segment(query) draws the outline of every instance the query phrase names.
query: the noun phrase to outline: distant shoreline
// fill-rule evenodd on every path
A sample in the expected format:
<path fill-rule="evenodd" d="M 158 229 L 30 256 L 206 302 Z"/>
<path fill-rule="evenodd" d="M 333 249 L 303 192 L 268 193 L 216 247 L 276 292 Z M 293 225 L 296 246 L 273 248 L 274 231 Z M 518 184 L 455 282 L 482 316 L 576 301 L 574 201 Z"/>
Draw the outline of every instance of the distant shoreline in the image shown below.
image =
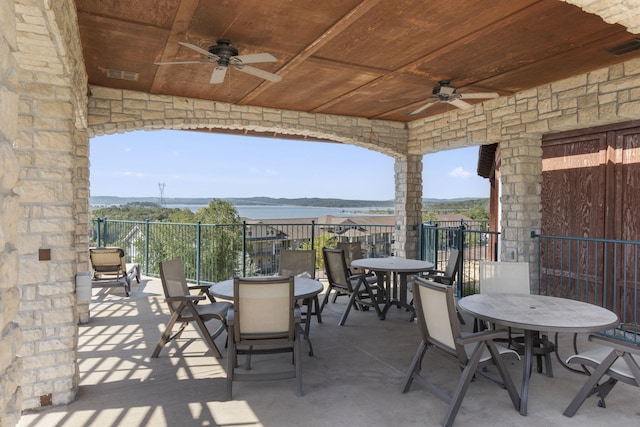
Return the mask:
<path fill-rule="evenodd" d="M 250 198 L 221 198 L 237 206 L 251 206 L 274 207 L 281 206 L 302 207 L 338 208 L 351 209 L 355 208 L 378 209 L 382 210 L 389 209 L 394 209 L 394 200 L 354 200 L 331 198 L 297 198 L 293 199 L 262 197 L 252 197 Z M 90 207 L 105 207 L 137 202 L 155 203 L 167 207 L 173 207 L 174 205 L 205 206 L 216 198 L 163 198 L 162 203 L 158 197 L 129 197 L 107 196 L 90 196 Z M 447 199 L 423 199 L 423 205 L 447 202 L 453 202 L 471 200 L 488 200 L 488 198 L 471 198 Z"/>

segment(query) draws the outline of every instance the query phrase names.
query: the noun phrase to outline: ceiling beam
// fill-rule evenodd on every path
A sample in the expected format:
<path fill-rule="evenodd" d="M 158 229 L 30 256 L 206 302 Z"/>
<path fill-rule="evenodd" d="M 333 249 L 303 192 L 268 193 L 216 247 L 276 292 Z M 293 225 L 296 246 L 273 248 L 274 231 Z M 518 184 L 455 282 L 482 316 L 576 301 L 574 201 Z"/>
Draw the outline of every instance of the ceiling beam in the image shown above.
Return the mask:
<path fill-rule="evenodd" d="M 276 73 L 284 78 L 290 72 L 303 62 L 336 37 L 343 31 L 359 19 L 382 0 L 364 0 L 348 13 L 294 57 Z M 255 100 L 261 93 L 269 87 L 268 82 L 264 82 L 237 103 L 242 104 L 248 104 Z"/>

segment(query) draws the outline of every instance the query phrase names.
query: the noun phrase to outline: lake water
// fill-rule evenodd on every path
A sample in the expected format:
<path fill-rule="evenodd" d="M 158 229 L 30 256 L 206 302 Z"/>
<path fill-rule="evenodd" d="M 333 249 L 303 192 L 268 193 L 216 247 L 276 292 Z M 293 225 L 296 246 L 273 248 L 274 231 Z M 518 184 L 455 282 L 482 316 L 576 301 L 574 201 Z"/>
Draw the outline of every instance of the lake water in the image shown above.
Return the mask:
<path fill-rule="evenodd" d="M 376 215 L 368 212 L 371 210 L 380 211 L 384 209 L 380 208 L 367 207 L 357 208 L 344 208 L 322 207 L 298 206 L 243 206 L 239 205 L 235 207 L 241 217 L 252 219 L 276 219 L 299 218 L 317 218 L 326 215 L 332 215 L 338 217 L 344 217 L 370 215 Z M 182 209 L 187 208 L 194 212 L 207 205 L 165 205 L 165 207 Z M 381 215 L 393 215 L 393 210 Z"/>

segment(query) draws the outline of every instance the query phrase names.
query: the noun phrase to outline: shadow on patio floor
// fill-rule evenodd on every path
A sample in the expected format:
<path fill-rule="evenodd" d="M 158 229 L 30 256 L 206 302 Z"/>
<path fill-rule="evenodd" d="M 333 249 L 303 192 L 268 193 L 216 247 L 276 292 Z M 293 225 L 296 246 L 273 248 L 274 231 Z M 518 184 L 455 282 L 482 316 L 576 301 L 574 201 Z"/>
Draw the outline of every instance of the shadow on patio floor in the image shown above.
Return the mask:
<path fill-rule="evenodd" d="M 408 394 L 400 394 L 401 383 L 419 342 L 416 324 L 408 322 L 409 314 L 403 310 L 391 309 L 385 321 L 379 321 L 373 312 L 352 311 L 345 326 L 336 326 L 344 305 L 330 303 L 323 312 L 323 324 L 312 323 L 311 334 L 315 355 L 311 358 L 304 352 L 303 369 L 304 396 L 296 397 L 294 380 L 254 383 L 234 383 L 234 401 L 225 402 L 225 360 L 219 361 L 211 356 L 193 328 L 188 327 L 180 339 L 166 346 L 157 359 L 149 358 L 169 317 L 159 280 L 145 278 L 140 285 L 134 283 L 130 299 L 118 288 L 94 288 L 91 308 L 91 322 L 80 326 L 79 351 L 80 386 L 77 399 L 69 404 L 22 415 L 19 427 L 86 426 L 274 426 L 438 426 L 448 406 L 416 382 Z M 573 419 L 563 417 L 562 412 L 586 379 L 564 369 L 554 360 L 554 379 L 535 373 L 531 382 L 528 417 L 522 417 L 513 408 L 505 391 L 481 378 L 471 384 L 455 422 L 456 426 L 569 426 L 638 425 L 640 421 L 638 410 L 639 389 L 622 384 L 617 385 L 607 399 L 607 409 L 599 408 L 595 397 L 588 399 Z M 430 349 L 424 359 L 423 370 L 432 381 L 453 392 L 460 374 L 454 360 Z M 253 358 L 254 369 L 282 362 L 283 355 L 273 355 L 266 358 Z M 521 380 L 521 362 L 509 361 L 510 371 L 518 388 Z M 568 337 L 561 337 L 563 353 L 569 350 Z M 216 340 L 222 350 L 226 338 L 224 334 Z M 284 355 L 284 363 L 289 363 L 291 357 Z"/>

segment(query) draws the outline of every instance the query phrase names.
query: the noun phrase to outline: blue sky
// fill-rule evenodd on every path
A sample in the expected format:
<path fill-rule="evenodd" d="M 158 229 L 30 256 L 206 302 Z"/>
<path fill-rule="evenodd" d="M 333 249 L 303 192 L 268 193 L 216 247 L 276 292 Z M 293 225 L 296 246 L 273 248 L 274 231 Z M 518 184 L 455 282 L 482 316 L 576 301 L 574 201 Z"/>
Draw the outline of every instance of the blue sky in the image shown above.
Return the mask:
<path fill-rule="evenodd" d="M 288 198 L 311 197 L 371 200 L 386 200 L 394 198 L 394 160 L 390 157 L 370 150 L 348 145 L 239 136 L 210 133 L 162 130 L 158 131 L 142 131 L 96 137 L 90 141 L 90 176 L 91 196 L 159 197 L 159 183 L 164 183 L 164 197 L 210 197 L 215 198 L 263 196 Z M 489 182 L 476 174 L 478 146 L 426 155 L 423 162 L 423 198 L 489 197 Z"/>

